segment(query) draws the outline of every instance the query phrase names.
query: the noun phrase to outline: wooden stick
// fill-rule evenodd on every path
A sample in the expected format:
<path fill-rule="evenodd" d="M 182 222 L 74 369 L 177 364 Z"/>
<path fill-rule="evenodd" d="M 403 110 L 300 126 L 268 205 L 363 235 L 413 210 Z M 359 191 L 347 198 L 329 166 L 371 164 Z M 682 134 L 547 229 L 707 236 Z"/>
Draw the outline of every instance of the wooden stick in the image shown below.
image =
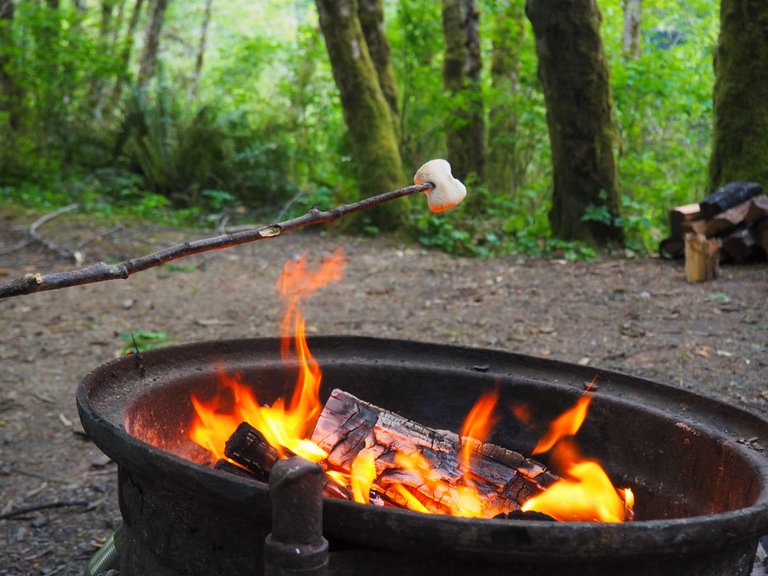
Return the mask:
<path fill-rule="evenodd" d="M 151 254 L 126 260 L 117 264 L 107 264 L 102 262 L 76 270 L 46 274 L 30 273 L 18 278 L 0 282 L 0 298 L 4 298 L 116 279 L 127 279 L 134 273 L 165 264 L 178 258 L 279 236 L 286 232 L 302 227 L 332 222 L 347 215 L 367 209 L 381 203 L 419 192 L 427 192 L 433 188 L 433 184 L 427 182 L 376 195 L 351 204 L 339 206 L 323 212 L 315 206 L 302 216 L 267 226 L 203 239 L 184 242 Z"/>

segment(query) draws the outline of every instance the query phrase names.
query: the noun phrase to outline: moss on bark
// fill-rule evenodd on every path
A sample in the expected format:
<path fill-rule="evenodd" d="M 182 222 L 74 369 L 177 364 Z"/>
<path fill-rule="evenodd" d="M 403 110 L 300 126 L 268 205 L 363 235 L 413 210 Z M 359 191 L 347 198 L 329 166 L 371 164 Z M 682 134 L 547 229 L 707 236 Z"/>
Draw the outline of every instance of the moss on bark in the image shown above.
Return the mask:
<path fill-rule="evenodd" d="M 317 0 L 320 23 L 332 68 L 335 82 L 339 90 L 346 124 L 352 145 L 360 187 L 365 195 L 371 195 L 402 187 L 405 180 L 396 134 L 390 108 L 379 83 L 377 74 L 364 37 L 358 15 L 358 8 L 356 0 Z M 394 230 L 401 224 L 405 209 L 403 202 L 389 202 L 367 212 L 374 224 L 383 230 Z"/>
<path fill-rule="evenodd" d="M 451 96 L 452 104 L 446 129 L 446 142 L 448 158 L 455 176 L 463 180 L 472 174 L 482 180 L 484 169 L 484 110 L 480 78 L 482 66 L 479 32 L 479 14 L 474 0 L 442 0 L 443 33 L 445 44 L 443 71 L 444 87 Z"/>
<path fill-rule="evenodd" d="M 763 0 L 722 0 L 721 7 L 719 40 L 715 53 L 714 123 L 713 146 L 710 161 L 710 189 L 713 190 L 730 181 L 756 181 L 768 186 L 768 4 Z"/>
<path fill-rule="evenodd" d="M 599 31 L 601 17 L 595 0 L 527 0 L 526 13 L 533 26 L 539 63 L 539 75 L 544 91 L 552 153 L 553 175 L 553 196 L 550 222 L 554 236 L 568 240 L 578 240 L 600 245 L 622 240 L 622 229 L 614 224 L 619 215 L 620 202 L 613 151 L 616 134 L 613 119 L 608 67 Z M 603 219 L 586 221 L 582 218 L 590 205 L 596 207 L 604 215 Z"/>

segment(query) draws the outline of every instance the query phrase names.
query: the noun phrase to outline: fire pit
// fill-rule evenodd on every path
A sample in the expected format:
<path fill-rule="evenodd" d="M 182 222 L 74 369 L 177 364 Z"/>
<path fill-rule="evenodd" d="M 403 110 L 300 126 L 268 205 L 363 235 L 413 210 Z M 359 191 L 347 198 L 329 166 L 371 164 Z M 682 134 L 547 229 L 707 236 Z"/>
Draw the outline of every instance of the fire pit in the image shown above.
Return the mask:
<path fill-rule="evenodd" d="M 534 522 L 519 520 L 482 520 L 431 515 L 325 498 L 321 530 L 329 542 L 331 574 L 505 574 L 749 575 L 759 536 L 768 532 L 768 423 L 748 412 L 676 388 L 617 373 L 497 351 L 357 337 L 319 337 L 308 342 L 323 371 L 322 400 L 336 387 L 436 429 L 456 429 L 481 390 L 497 386 L 503 405 L 526 403 L 544 423 L 564 411 L 583 391 L 583 381 L 599 380 L 589 416 L 578 436 L 584 454 L 599 459 L 617 484 L 631 487 L 637 496 L 634 522 L 618 524 Z M 239 371 L 265 403 L 282 396 L 293 378 L 281 359 L 279 338 L 197 343 L 126 357 L 100 367 L 85 378 L 76 396 L 83 426 L 99 447 L 118 464 L 119 498 L 124 524 L 121 576 L 152 575 L 264 574 L 264 539 L 271 530 L 272 511 L 268 485 L 191 463 L 198 448 L 185 434 L 194 416 L 189 396 L 212 397 L 219 385 L 218 370 Z M 510 417 L 497 427 L 492 442 L 529 455 L 539 433 Z"/>

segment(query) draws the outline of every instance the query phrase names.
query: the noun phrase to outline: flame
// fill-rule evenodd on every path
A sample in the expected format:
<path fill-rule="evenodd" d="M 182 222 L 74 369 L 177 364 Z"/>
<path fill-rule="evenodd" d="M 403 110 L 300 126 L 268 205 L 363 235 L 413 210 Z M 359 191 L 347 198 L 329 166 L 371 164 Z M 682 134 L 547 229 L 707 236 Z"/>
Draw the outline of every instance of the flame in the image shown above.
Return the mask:
<path fill-rule="evenodd" d="M 355 502 L 368 504 L 370 501 L 370 491 L 377 475 L 376 471 L 374 454 L 369 450 L 364 449 L 357 454 L 351 466 L 351 474 L 352 494 Z"/>
<path fill-rule="evenodd" d="M 586 521 L 621 522 L 633 518 L 634 495 L 629 488 L 616 489 L 607 474 L 598 461 L 583 458 L 576 444 L 568 438 L 578 432 L 587 415 L 591 397 L 588 392 L 581 395 L 574 406 L 567 410 L 552 422 L 547 432 L 539 441 L 532 453 L 537 454 L 552 450 L 550 459 L 552 467 L 562 478 L 545 490 L 529 499 L 521 506 L 521 510 L 542 512 L 560 521 Z"/>
<path fill-rule="evenodd" d="M 493 414 L 498 398 L 498 391 L 493 391 L 487 391 L 480 396 L 467 416 L 462 426 L 461 435 L 464 439 L 461 454 L 462 460 L 466 469 L 469 471 L 472 452 L 473 443 L 467 440 L 472 439 L 480 443 L 482 443 L 486 441 L 496 423 Z"/>
<path fill-rule="evenodd" d="M 281 326 L 283 336 L 281 350 L 284 360 L 288 361 L 295 357 L 299 367 L 296 385 L 287 407 L 284 398 L 278 398 L 271 406 L 260 404 L 249 387 L 236 379 L 220 373 L 221 390 L 211 401 L 205 402 L 192 395 L 191 399 L 197 417 L 190 428 L 190 438 L 208 451 L 213 461 L 224 457 L 225 442 L 241 422 L 246 421 L 260 431 L 265 438 L 283 457 L 295 454 L 317 463 L 327 458 L 327 453 L 309 439 L 322 407 L 319 398 L 319 389 L 322 375 L 319 365 L 310 352 L 306 340 L 306 325 L 301 309 L 302 302 L 316 290 L 332 282 L 338 282 L 341 278 L 346 258 L 340 248 L 315 270 L 309 269 L 305 256 L 286 263 L 276 286 L 285 303 L 286 307 Z"/>

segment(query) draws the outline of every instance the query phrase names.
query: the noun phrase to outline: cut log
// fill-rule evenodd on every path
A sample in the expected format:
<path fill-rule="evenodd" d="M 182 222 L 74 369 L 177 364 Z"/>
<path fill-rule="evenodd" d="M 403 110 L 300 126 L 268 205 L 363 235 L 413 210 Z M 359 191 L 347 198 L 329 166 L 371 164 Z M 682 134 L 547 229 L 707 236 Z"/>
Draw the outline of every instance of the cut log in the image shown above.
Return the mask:
<path fill-rule="evenodd" d="M 712 193 L 700 203 L 701 214 L 705 218 L 710 218 L 752 198 L 762 193 L 763 189 L 762 184 L 751 182 L 732 182 L 723 186 Z"/>
<path fill-rule="evenodd" d="M 246 422 L 242 422 L 226 442 L 224 453 L 229 459 L 246 468 L 260 480 L 267 482 L 271 470 L 274 464 L 280 457 L 278 451 L 272 447 L 258 430 Z"/>
<path fill-rule="evenodd" d="M 249 470 L 231 462 L 225 459 L 219 459 L 212 468 L 239 476 L 256 480 L 265 481 L 264 478 L 261 478 Z"/>
<path fill-rule="evenodd" d="M 480 508 L 475 515 L 489 518 L 501 513 L 513 512 L 531 496 L 553 483 L 558 478 L 542 465 L 511 450 L 459 436 L 454 433 L 426 427 L 339 390 L 334 390 L 320 415 L 312 440 L 329 453 L 327 467 L 349 474 L 356 457 L 363 449 L 372 455 L 376 473 L 373 489 L 380 492 L 386 499 L 398 505 L 413 508 L 414 498 L 430 512 L 441 513 L 459 508 L 460 492 L 468 486 L 473 487 L 480 496 Z M 428 473 L 405 466 L 398 454 L 418 455 L 417 460 L 428 463 Z M 471 456 L 468 468 L 462 457 L 462 450 L 466 443 L 470 446 Z"/>
<path fill-rule="evenodd" d="M 743 223 L 751 205 L 751 200 L 748 200 L 712 217 L 711 219 L 707 221 L 706 228 L 704 235 L 710 237 L 726 232 L 735 228 L 742 223 Z"/>
<path fill-rule="evenodd" d="M 754 229 L 750 227 L 742 227 L 732 232 L 722 239 L 722 251 L 739 263 L 746 262 L 752 258 L 757 247 L 757 242 L 754 233 Z"/>
<path fill-rule="evenodd" d="M 659 254 L 661 258 L 667 259 L 671 259 L 683 257 L 685 252 L 685 244 L 683 238 L 670 236 L 661 241 L 659 247 Z"/>
<path fill-rule="evenodd" d="M 685 239 L 685 267 L 687 280 L 692 283 L 716 279 L 719 271 L 719 261 L 722 242 L 719 238 L 708 239 L 702 235 L 694 234 L 686 234 Z"/>
<path fill-rule="evenodd" d="M 691 231 L 689 230 L 683 230 L 682 225 L 685 222 L 696 220 L 701 218 L 701 214 L 700 205 L 697 203 L 678 206 L 669 211 L 668 216 L 670 228 L 670 236 L 676 238 L 678 237 L 682 239 L 685 231 Z"/>
<path fill-rule="evenodd" d="M 752 199 L 750 206 L 744 219 L 748 223 L 756 222 L 763 219 L 768 218 L 768 196 L 762 195 Z"/>
<path fill-rule="evenodd" d="M 757 223 L 756 228 L 756 234 L 755 234 L 757 242 L 765 253 L 768 258 L 768 219 L 764 219 Z"/>

